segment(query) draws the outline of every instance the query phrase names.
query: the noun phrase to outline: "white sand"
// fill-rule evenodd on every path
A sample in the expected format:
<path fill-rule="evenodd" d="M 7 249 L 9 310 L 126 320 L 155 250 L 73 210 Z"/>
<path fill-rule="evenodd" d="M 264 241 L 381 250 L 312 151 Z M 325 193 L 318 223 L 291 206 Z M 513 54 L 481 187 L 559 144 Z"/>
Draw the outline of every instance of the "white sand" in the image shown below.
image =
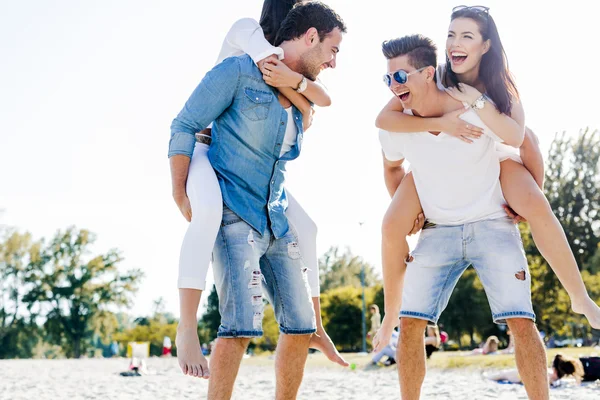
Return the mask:
<path fill-rule="evenodd" d="M 22 400 L 135 399 L 206 399 L 207 381 L 183 376 L 180 372 L 176 359 L 165 359 L 151 358 L 146 365 L 156 374 L 139 377 L 122 377 L 117 374 L 127 369 L 128 359 L 43 360 L 14 360 L 0 361 L 0 399 Z M 396 371 L 393 367 L 368 370 L 316 367 L 308 366 L 298 399 L 321 399 L 325 400 L 348 399 L 398 399 L 399 395 Z M 454 370 L 450 372 L 430 370 L 425 382 L 422 398 L 439 400 L 448 399 L 473 400 L 484 399 L 527 399 L 522 385 L 504 385 L 483 380 L 479 372 Z M 233 398 L 243 400 L 274 399 L 274 372 L 272 366 L 247 365 L 242 365 Z M 585 387 L 570 386 L 551 390 L 551 399 L 572 399 L 583 400 L 600 398 L 600 387 L 594 385 Z"/>

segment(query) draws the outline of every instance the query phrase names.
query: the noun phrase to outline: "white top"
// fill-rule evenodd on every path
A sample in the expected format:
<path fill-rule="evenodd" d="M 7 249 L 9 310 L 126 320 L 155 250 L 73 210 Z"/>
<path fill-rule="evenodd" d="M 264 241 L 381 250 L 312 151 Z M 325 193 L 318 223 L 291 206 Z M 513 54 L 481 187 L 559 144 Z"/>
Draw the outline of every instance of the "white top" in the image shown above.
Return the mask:
<path fill-rule="evenodd" d="M 504 161 L 508 158 L 512 159 L 522 164 L 519 151 L 517 148 L 507 145 L 503 143 L 497 142 L 495 146 L 498 153 L 500 161 Z M 436 70 L 437 76 L 437 87 L 441 90 L 446 90 L 442 83 L 442 79 L 441 78 L 445 72 L 446 64 L 440 64 Z M 491 99 L 487 98 L 490 103 L 495 104 Z"/>
<path fill-rule="evenodd" d="M 445 225 L 460 225 L 481 220 L 501 218 L 505 216 L 502 206 L 505 202 L 499 181 L 500 167 L 498 156 L 494 144 L 501 141 L 483 122 L 474 110 L 470 109 L 460 116 L 465 121 L 484 128 L 484 135 L 470 143 L 466 143 L 442 132 L 436 136 L 428 132 L 410 133 L 391 133 L 380 129 L 379 138 L 385 157 L 391 161 L 405 159 L 410 162 L 416 187 L 426 219 L 436 224 Z M 413 113 L 409 110 L 404 110 L 408 115 Z"/>
<path fill-rule="evenodd" d="M 265 38 L 263 30 L 257 21 L 251 18 L 243 18 L 234 23 L 227 34 L 223 42 L 216 64 L 229 57 L 238 56 L 247 54 L 252 58 L 255 63 L 271 55 L 277 55 L 281 61 L 284 57 L 283 49 L 271 45 Z"/>
<path fill-rule="evenodd" d="M 288 118 L 285 135 L 283 141 L 280 153 L 280 158 L 284 154 L 291 150 L 292 147 L 296 144 L 297 138 L 297 133 L 298 133 L 296 125 L 294 121 L 293 113 L 293 109 L 294 108 L 290 107 L 285 109 L 287 113 Z"/>

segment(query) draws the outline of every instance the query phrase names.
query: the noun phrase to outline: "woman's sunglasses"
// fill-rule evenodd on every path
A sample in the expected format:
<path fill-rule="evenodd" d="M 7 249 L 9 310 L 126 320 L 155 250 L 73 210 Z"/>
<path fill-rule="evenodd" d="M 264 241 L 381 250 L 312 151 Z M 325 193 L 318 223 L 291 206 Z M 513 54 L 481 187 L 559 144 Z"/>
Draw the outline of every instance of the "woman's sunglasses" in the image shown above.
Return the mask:
<path fill-rule="evenodd" d="M 470 10 L 489 15 L 489 7 L 483 6 L 473 6 L 459 5 L 461 6 L 457 6 L 452 9 L 452 13 L 453 13 L 464 10 Z"/>
<path fill-rule="evenodd" d="M 392 82 L 392 78 L 400 84 L 405 84 L 410 76 L 423 70 L 428 67 L 423 67 L 411 72 L 408 72 L 404 70 L 399 70 L 392 73 L 384 74 L 383 79 L 384 83 L 389 87 L 391 86 Z"/>

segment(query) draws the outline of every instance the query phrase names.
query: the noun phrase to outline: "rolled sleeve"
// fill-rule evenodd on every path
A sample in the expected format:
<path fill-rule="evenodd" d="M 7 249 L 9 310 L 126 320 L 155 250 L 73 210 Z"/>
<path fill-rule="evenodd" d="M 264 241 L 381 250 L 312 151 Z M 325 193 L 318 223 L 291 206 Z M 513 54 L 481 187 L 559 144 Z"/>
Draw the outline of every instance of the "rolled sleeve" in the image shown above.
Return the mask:
<path fill-rule="evenodd" d="M 171 137 L 169 143 L 168 157 L 175 155 L 181 155 L 192 156 L 195 144 L 195 134 L 201 131 L 220 116 L 232 103 L 238 87 L 240 78 L 240 70 L 239 61 L 235 56 L 225 60 L 209 71 L 196 88 L 180 112 L 171 124 Z"/>

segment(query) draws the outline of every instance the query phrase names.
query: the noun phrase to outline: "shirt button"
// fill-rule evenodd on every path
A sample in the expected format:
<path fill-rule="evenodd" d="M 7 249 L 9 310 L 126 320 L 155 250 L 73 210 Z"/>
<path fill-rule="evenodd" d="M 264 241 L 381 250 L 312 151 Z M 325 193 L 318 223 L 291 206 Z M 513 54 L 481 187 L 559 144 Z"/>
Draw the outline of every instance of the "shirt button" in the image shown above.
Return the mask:
<path fill-rule="evenodd" d="M 284 122 L 282 120 L 281 125 L 284 125 Z"/>

